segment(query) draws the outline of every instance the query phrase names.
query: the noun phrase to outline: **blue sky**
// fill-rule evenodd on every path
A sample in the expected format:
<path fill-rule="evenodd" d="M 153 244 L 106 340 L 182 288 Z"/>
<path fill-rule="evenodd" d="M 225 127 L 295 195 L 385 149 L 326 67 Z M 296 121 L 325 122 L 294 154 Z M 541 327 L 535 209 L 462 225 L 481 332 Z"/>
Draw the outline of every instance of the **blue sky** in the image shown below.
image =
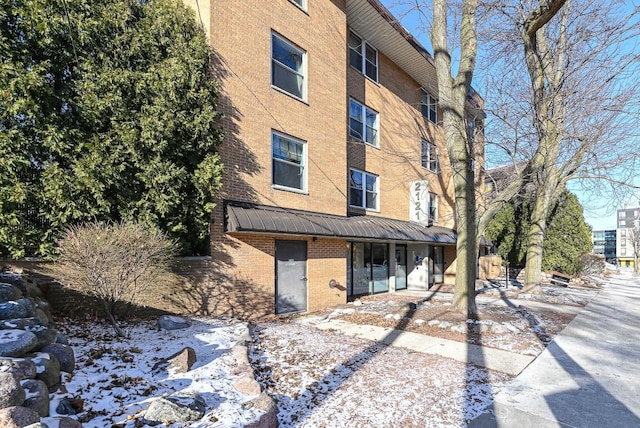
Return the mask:
<path fill-rule="evenodd" d="M 615 229 L 616 225 L 616 210 L 625 207 L 619 205 L 611 194 L 604 194 L 597 198 L 590 197 L 585 193 L 575 184 L 570 184 L 569 189 L 577 195 L 584 208 L 585 220 L 592 226 L 594 230 L 605 229 Z M 406 1 L 392 0 L 380 0 L 400 21 L 404 27 L 415 36 L 421 44 L 431 52 L 432 50 L 429 38 L 428 29 L 416 11 L 410 11 Z M 636 192 L 636 196 L 629 201 L 630 206 L 640 206 L 640 192 Z M 638 4 L 637 0 L 628 2 L 630 12 L 634 6 Z M 635 185 L 640 185 L 640 171 L 637 172 Z M 634 46 L 630 49 L 637 49 L 638 41 L 635 41 L 633 45 L 630 42 L 629 46 Z M 637 115 L 640 117 L 640 110 Z M 478 47 L 482 50 L 482 45 Z M 455 51 L 453 55 L 455 57 Z"/>

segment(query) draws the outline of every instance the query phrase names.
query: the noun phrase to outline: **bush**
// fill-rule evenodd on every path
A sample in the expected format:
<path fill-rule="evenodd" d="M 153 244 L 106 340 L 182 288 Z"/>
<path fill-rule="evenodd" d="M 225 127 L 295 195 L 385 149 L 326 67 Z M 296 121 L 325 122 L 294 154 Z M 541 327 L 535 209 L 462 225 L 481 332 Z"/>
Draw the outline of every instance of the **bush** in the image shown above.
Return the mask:
<path fill-rule="evenodd" d="M 143 293 L 155 282 L 160 275 L 167 272 L 177 248 L 176 244 L 168 239 L 162 232 L 137 223 L 115 223 L 95 222 L 68 228 L 58 244 L 58 258 L 55 270 L 57 278 L 64 284 L 92 295 L 99 299 L 102 303 L 105 314 L 114 327 L 118 335 L 123 336 L 115 321 L 116 305 L 123 302 L 128 309 L 138 302 Z"/>

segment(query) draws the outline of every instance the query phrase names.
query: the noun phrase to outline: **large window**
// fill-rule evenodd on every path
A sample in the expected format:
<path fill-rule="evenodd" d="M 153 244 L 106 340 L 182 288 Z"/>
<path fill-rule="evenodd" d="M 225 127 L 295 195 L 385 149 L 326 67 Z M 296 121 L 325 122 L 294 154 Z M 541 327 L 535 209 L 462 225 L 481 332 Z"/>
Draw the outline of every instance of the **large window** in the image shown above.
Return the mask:
<path fill-rule="evenodd" d="M 306 176 L 305 172 L 306 160 L 306 144 L 302 141 L 293 138 L 276 132 L 272 132 L 272 184 L 277 187 L 281 187 L 303 191 L 306 191 Z"/>
<path fill-rule="evenodd" d="M 434 223 L 438 221 L 438 198 L 437 194 L 429 192 L 429 223 L 433 224 Z"/>
<path fill-rule="evenodd" d="M 378 113 L 354 100 L 351 98 L 349 109 L 350 118 L 349 127 L 349 132 L 352 137 L 362 140 L 374 146 L 378 146 L 379 117 Z"/>
<path fill-rule="evenodd" d="M 438 172 L 438 165 L 437 148 L 434 144 L 424 140 L 422 140 L 421 145 L 421 166 L 433 172 Z"/>
<path fill-rule="evenodd" d="M 438 120 L 437 109 L 437 100 L 433 97 L 426 91 L 422 90 L 421 93 L 421 111 L 423 116 L 428 119 L 433 123 L 437 124 Z"/>
<path fill-rule="evenodd" d="M 356 207 L 374 210 L 379 210 L 379 203 L 378 199 L 379 189 L 378 177 L 368 173 L 353 169 L 351 169 L 350 172 L 349 182 L 350 192 L 350 205 Z"/>
<path fill-rule="evenodd" d="M 349 38 L 349 59 L 350 65 L 376 82 L 378 81 L 378 51 L 352 31 L 350 31 Z"/>
<path fill-rule="evenodd" d="M 306 53 L 281 37 L 272 33 L 272 71 L 271 84 L 300 99 L 305 99 L 305 95 Z"/>

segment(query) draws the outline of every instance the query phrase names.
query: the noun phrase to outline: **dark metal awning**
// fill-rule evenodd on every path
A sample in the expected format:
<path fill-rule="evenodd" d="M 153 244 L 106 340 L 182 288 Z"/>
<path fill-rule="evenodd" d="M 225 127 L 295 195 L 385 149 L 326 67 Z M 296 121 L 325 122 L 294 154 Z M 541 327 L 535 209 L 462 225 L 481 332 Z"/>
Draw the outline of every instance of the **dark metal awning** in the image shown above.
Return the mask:
<path fill-rule="evenodd" d="M 359 216 L 347 217 L 247 203 L 227 201 L 225 205 L 226 221 L 225 231 L 232 233 L 261 233 L 303 235 L 343 238 L 350 239 L 364 239 L 412 242 L 410 241 L 444 244 L 456 244 L 457 234 L 453 229 L 437 226 L 425 226 L 410 222 L 386 218 L 370 216 Z M 483 239 L 482 245 L 486 245 Z"/>

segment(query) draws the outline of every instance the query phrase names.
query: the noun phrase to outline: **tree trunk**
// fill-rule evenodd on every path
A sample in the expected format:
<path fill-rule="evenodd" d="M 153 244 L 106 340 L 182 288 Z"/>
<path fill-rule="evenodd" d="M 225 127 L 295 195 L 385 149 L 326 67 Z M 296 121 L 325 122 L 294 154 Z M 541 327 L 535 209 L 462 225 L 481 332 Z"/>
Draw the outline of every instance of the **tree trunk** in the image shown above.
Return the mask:
<path fill-rule="evenodd" d="M 477 51 L 476 16 L 478 5 L 477 0 L 463 0 L 463 13 L 460 30 L 461 50 L 459 71 L 454 80 L 451 74 L 451 56 L 448 49 L 447 36 L 447 0 L 433 0 L 433 24 L 431 30 L 431 40 L 433 46 L 440 107 L 443 115 L 443 125 L 448 156 L 453 178 L 455 201 L 455 213 L 457 234 L 456 253 L 456 272 L 454 297 L 452 309 L 465 313 L 471 317 L 476 317 L 475 284 L 477 274 L 478 232 L 474 163 L 475 153 L 474 141 L 468 137 L 466 123 L 467 117 L 465 108 L 468 93 L 470 93 Z"/>

